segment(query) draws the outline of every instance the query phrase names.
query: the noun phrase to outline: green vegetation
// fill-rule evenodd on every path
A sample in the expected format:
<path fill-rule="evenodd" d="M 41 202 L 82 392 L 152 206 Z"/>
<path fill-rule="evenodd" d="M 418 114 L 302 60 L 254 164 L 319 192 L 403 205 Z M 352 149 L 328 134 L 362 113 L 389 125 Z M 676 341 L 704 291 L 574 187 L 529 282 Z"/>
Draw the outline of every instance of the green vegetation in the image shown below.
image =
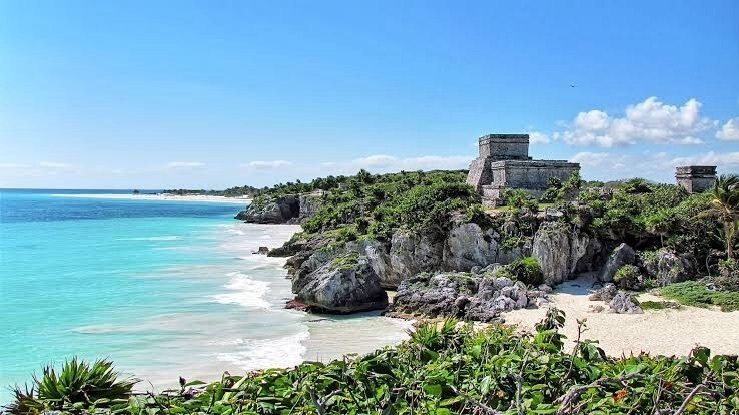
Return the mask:
<path fill-rule="evenodd" d="M 539 286 L 543 281 L 543 272 L 537 259 L 533 257 L 526 257 L 513 261 L 512 263 L 501 268 L 495 273 L 495 277 L 506 277 L 515 280 L 520 281 L 528 286 Z"/>
<path fill-rule="evenodd" d="M 720 176 L 716 181 L 715 185 L 711 192 L 710 208 L 702 213 L 703 216 L 711 216 L 716 217 L 723 226 L 727 257 L 730 260 L 734 258 L 734 248 L 736 235 L 739 233 L 739 176 Z"/>
<path fill-rule="evenodd" d="M 575 196 L 583 186 L 584 182 L 581 177 L 579 172 L 574 172 L 564 183 L 558 178 L 554 177 L 550 178 L 549 186 L 542 195 L 540 199 L 541 202 L 551 202 L 567 200 Z"/>
<path fill-rule="evenodd" d="M 91 365 L 85 362 L 79 361 L 76 357 L 64 363 L 61 371 L 58 375 L 53 366 L 44 367 L 42 378 L 34 378 L 32 385 L 24 388 L 16 387 L 14 391 L 15 402 L 7 408 L 12 413 L 39 413 L 46 409 L 56 410 L 69 409 L 79 410 L 84 408 L 92 409 L 124 404 L 138 380 L 132 379 L 125 379 L 119 380 L 119 374 L 113 370 L 112 362 L 105 360 L 98 360 Z"/>
<path fill-rule="evenodd" d="M 639 286 L 643 278 L 643 277 L 639 268 L 633 265 L 627 265 L 624 265 L 617 270 L 614 276 L 614 281 L 620 288 L 625 289 L 632 289 L 635 287 Z"/>
<path fill-rule="evenodd" d="M 666 307 L 663 302 L 651 301 L 644 301 L 639 303 L 640 307 L 644 310 L 662 310 L 666 308 Z"/>
<path fill-rule="evenodd" d="M 350 236 L 358 238 L 367 236 L 381 240 L 389 240 L 396 229 L 403 228 L 417 230 L 444 227 L 453 213 L 467 213 L 470 220 L 484 220 L 483 215 L 469 208 L 480 205 L 480 200 L 473 188 L 466 184 L 464 171 L 405 172 L 381 175 L 373 175 L 361 170 L 357 175 L 348 178 L 345 186 L 337 187 L 324 193 L 321 199 L 321 209 L 302 225 L 308 234 L 331 231 L 351 226 Z"/>
<path fill-rule="evenodd" d="M 354 266 L 358 263 L 359 253 L 352 251 L 345 254 L 335 257 L 332 261 L 329 267 L 332 270 L 341 270 L 350 268 Z"/>
<path fill-rule="evenodd" d="M 707 289 L 703 283 L 692 281 L 673 284 L 660 290 L 660 293 L 663 297 L 674 300 L 684 305 L 706 308 L 712 306 L 718 306 L 723 311 L 729 312 L 739 310 L 739 292 L 723 291 L 714 291 Z"/>
<path fill-rule="evenodd" d="M 735 356 L 712 356 L 707 348 L 695 348 L 687 358 L 642 355 L 608 358 L 595 342 L 578 340 L 572 352 L 564 351 L 564 336 L 559 332 L 565 321 L 563 313 L 552 309 L 532 334 L 515 334 L 510 327 L 497 326 L 475 331 L 469 324 L 458 328 L 455 321 L 421 326 L 403 345 L 384 349 L 359 357 L 348 357 L 325 364 L 306 362 L 292 369 L 275 369 L 253 372 L 243 377 L 225 374 L 221 380 L 210 384 L 181 381 L 182 388 L 158 394 L 122 394 L 108 405 L 114 414 L 181 414 L 198 413 L 218 415 L 253 414 L 509 414 L 617 414 L 688 413 L 696 415 L 732 414 L 739 410 L 739 365 Z M 100 408 L 86 401 L 76 405 L 66 401 L 59 403 L 34 395 L 35 407 L 14 404 L 8 409 L 15 414 L 37 414 L 46 409 L 59 408 L 66 412 L 91 413 Z M 584 321 L 579 321 L 580 335 L 585 330 Z"/>
<path fill-rule="evenodd" d="M 517 214 L 524 208 L 525 208 L 532 212 L 537 212 L 538 210 L 539 204 L 535 198 L 527 191 L 520 189 L 504 189 L 503 195 L 510 212 Z"/>

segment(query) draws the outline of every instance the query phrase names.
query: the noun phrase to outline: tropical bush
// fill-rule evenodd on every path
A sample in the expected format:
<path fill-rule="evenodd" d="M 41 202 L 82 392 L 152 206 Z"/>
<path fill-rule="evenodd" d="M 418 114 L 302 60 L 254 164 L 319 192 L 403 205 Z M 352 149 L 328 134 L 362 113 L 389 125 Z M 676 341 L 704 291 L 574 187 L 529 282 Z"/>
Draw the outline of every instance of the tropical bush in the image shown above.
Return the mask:
<path fill-rule="evenodd" d="M 495 274 L 496 277 L 507 277 L 514 280 L 520 281 L 528 286 L 539 286 L 543 281 L 543 275 L 542 270 L 538 261 L 535 257 L 524 257 L 524 258 L 516 260 L 500 269 Z"/>
<path fill-rule="evenodd" d="M 218 415 L 251 414 L 546 414 L 734 414 L 739 408 L 739 365 L 735 356 L 712 356 L 708 349 L 697 347 L 689 356 L 680 358 L 640 354 L 616 358 L 608 357 L 595 342 L 578 339 L 570 352 L 564 349 L 564 337 L 560 332 L 565 320 L 563 313 L 552 309 L 532 334 L 515 334 L 512 328 L 498 325 L 480 330 L 451 321 L 421 326 L 405 343 L 393 348 L 385 348 L 363 356 L 345 358 L 327 363 L 306 362 L 292 369 L 269 369 L 235 377 L 226 373 L 221 380 L 210 384 L 199 382 L 182 383 L 182 388 L 158 394 L 141 394 L 110 406 L 114 414 L 174 414 L 197 413 Z M 89 411 L 91 406 L 85 404 L 78 407 L 79 411 Z M 579 321 L 580 335 L 585 331 L 584 321 Z M 15 413 L 39 413 L 38 408 Z M 70 405 L 63 405 L 64 410 L 75 410 Z"/>
<path fill-rule="evenodd" d="M 616 272 L 614 276 L 614 281 L 620 288 L 625 289 L 634 289 L 639 288 L 643 280 L 643 276 L 639 268 L 633 265 L 628 264 L 620 267 Z"/>
<path fill-rule="evenodd" d="M 52 365 L 44 367 L 41 378 L 34 377 L 32 385 L 14 388 L 15 402 L 7 408 L 10 413 L 37 413 L 46 409 L 57 410 L 65 409 L 100 408 L 124 402 L 129 398 L 132 388 L 139 380 L 129 378 L 119 379 L 119 373 L 114 370 L 111 362 L 107 360 L 97 360 L 92 365 L 79 360 L 75 357 L 65 362 L 61 370 L 58 374 Z"/>

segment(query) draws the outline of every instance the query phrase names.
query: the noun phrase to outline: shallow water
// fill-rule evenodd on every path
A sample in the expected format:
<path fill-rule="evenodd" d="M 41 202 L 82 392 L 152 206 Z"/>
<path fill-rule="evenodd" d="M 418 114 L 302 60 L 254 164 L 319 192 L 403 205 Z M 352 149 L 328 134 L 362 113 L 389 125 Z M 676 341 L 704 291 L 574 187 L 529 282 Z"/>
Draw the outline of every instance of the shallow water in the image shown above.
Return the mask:
<path fill-rule="evenodd" d="M 308 315 L 282 308 L 291 295 L 282 259 L 251 254 L 260 246 L 277 247 L 300 228 L 286 225 L 247 225 L 231 219 L 239 207 L 232 204 L 64 197 L 59 191 L 0 191 L 0 312 L 4 346 L 0 351 L 0 386 L 28 382 L 33 372 L 50 362 L 59 363 L 75 354 L 86 359 L 110 357 L 119 370 L 145 380 L 139 387 L 159 389 L 176 385 L 178 376 L 190 379 L 214 380 L 226 370 L 233 374 L 257 368 L 293 366 L 304 359 L 325 360 L 353 352 L 362 353 L 404 340 L 407 323 L 371 313 L 348 317 L 331 317 Z M 10 400 L 8 389 L 0 388 L 0 403 Z"/>

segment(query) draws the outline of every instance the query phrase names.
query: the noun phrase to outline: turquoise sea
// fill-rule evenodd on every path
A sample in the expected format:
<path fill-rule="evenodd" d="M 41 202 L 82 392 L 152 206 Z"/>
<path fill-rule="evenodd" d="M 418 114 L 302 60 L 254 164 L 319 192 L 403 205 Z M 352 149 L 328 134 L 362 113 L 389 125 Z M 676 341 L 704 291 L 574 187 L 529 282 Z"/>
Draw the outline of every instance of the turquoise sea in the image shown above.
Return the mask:
<path fill-rule="evenodd" d="M 284 225 L 248 225 L 231 219 L 243 206 L 231 203 L 125 199 L 127 191 L 91 190 L 0 190 L 0 331 L 3 339 L 0 354 L 0 403 L 7 403 L 11 396 L 7 386 L 26 382 L 47 363 L 59 363 L 74 355 L 87 359 L 109 357 L 122 372 L 144 379 L 138 389 L 160 389 L 177 385 L 177 378 L 212 380 L 218 378 L 224 370 L 233 374 L 252 369 L 271 367 L 289 367 L 303 360 L 325 360 L 352 352 L 362 353 L 404 340 L 407 323 L 370 314 L 347 317 L 315 316 L 284 309 L 285 302 L 292 297 L 282 259 L 251 254 L 260 246 L 278 247 L 300 227 Z"/>

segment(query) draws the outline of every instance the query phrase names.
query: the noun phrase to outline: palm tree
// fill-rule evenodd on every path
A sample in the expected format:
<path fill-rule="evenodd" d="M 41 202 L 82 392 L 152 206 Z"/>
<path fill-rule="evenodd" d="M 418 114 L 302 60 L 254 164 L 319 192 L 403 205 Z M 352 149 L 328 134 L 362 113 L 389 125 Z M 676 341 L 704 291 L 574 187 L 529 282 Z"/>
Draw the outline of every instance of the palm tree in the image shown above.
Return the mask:
<path fill-rule="evenodd" d="M 734 239 L 739 229 L 739 176 L 735 175 L 721 175 L 716 179 L 715 184 L 711 192 L 712 198 L 710 202 L 712 206 L 700 215 L 717 217 L 724 227 L 724 234 L 726 241 L 726 250 L 728 259 L 733 258 L 734 252 Z"/>

